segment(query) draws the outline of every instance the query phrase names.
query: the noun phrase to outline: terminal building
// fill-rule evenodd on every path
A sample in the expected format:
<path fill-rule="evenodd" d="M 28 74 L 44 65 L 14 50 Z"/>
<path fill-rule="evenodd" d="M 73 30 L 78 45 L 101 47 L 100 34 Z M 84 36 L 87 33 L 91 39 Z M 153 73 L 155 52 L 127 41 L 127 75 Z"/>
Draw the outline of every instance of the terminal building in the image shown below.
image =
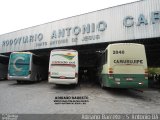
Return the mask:
<path fill-rule="evenodd" d="M 86 67 L 91 68 L 95 67 L 97 55 L 106 48 L 108 44 L 115 43 L 140 43 L 145 45 L 146 51 L 147 56 L 148 66 L 160 66 L 160 0 L 141 0 L 139 1 L 108 8 L 84 14 L 55 21 L 24 29 L 1 35 L 0 36 L 0 54 L 7 55 L 14 51 L 29 51 L 39 55 L 45 55 L 49 57 L 50 51 L 54 49 L 76 49 L 79 53 L 80 67 Z"/>

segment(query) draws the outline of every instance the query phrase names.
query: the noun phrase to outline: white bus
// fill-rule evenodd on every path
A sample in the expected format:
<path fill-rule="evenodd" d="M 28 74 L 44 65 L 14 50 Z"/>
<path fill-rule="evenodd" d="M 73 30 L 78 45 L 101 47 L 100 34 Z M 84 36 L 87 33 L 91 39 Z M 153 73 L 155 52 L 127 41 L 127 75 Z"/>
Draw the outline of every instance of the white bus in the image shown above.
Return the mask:
<path fill-rule="evenodd" d="M 4 55 L 0 55 L 0 80 L 8 79 L 7 78 L 8 68 L 9 57 Z"/>
<path fill-rule="evenodd" d="M 101 58 L 99 70 L 100 75 L 99 79 L 100 78 L 101 87 L 105 87 L 122 88 L 143 88 L 148 87 L 148 74 L 146 56 L 145 49 L 144 45 L 140 44 L 130 43 L 119 43 L 115 44 L 112 44 L 108 45 L 108 46 L 102 54 L 100 60 Z"/>
<path fill-rule="evenodd" d="M 15 52 L 11 53 L 9 61 L 8 72 L 8 79 L 11 80 L 17 80 L 17 83 L 20 83 L 24 81 L 39 81 L 45 79 L 47 79 L 47 75 L 48 75 L 47 73 L 48 69 L 47 62 L 45 62 L 43 58 L 34 54 L 30 52 Z"/>
<path fill-rule="evenodd" d="M 77 84 L 78 82 L 78 52 L 76 50 L 60 49 L 55 49 L 57 50 L 52 50 L 50 54 L 49 69 L 49 79 L 48 77 L 49 83 L 60 84 Z"/>

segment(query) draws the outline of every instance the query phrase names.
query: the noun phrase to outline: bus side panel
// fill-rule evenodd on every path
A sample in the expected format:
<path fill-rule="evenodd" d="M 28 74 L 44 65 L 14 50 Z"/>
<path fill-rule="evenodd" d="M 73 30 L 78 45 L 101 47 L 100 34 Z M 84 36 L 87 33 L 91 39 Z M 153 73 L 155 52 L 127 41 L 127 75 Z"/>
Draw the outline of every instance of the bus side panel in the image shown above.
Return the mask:
<path fill-rule="evenodd" d="M 7 78 L 8 66 L 9 65 L 5 65 L 0 63 L 0 79 L 6 79 Z"/>
<path fill-rule="evenodd" d="M 31 80 L 34 81 L 43 80 L 47 79 L 48 71 L 48 66 L 46 65 L 37 65 L 32 62 L 31 71 Z"/>
<path fill-rule="evenodd" d="M 37 68 L 36 67 L 33 63 L 34 62 L 31 62 L 31 67 L 30 68 L 31 74 L 31 78 L 30 76 L 31 81 L 35 81 L 35 77 Z"/>

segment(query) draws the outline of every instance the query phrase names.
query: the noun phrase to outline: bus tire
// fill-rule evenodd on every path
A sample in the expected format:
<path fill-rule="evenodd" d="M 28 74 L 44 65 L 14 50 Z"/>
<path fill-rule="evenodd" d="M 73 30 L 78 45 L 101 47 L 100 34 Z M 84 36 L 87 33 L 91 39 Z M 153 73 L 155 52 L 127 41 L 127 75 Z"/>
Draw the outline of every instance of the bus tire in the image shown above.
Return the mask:
<path fill-rule="evenodd" d="M 44 80 L 42 79 L 42 75 L 40 73 L 39 77 L 39 81 L 40 81 Z"/>
<path fill-rule="evenodd" d="M 19 80 L 17 80 L 17 83 L 19 84 L 23 83 Z"/>
<path fill-rule="evenodd" d="M 104 89 L 105 88 L 103 83 L 101 81 L 101 88 Z"/>
<path fill-rule="evenodd" d="M 37 73 L 35 76 L 35 81 L 39 81 L 39 75 Z"/>
<path fill-rule="evenodd" d="M 102 81 L 102 79 L 101 77 L 100 84 L 102 89 L 106 88 L 105 87 Z"/>

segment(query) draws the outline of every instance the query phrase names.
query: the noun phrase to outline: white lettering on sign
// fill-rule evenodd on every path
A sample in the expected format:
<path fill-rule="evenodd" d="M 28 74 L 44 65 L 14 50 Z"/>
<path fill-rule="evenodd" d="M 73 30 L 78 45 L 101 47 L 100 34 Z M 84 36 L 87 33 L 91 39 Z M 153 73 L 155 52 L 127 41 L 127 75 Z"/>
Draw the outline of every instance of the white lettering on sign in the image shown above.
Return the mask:
<path fill-rule="evenodd" d="M 83 25 L 80 27 L 81 26 L 69 27 L 56 30 L 53 30 L 53 32 L 51 38 L 51 39 L 62 38 L 66 36 L 70 36 L 71 34 L 76 36 L 80 34 L 81 33 L 83 34 L 88 33 L 92 33 L 96 31 L 97 30 L 99 32 L 105 31 L 107 27 L 107 23 L 104 21 L 102 21 L 98 22 L 95 26 L 95 23 L 94 23 Z"/>
<path fill-rule="evenodd" d="M 144 25 L 148 25 L 148 23 L 149 23 L 147 18 L 144 14 L 140 14 L 138 18 L 139 19 L 137 19 L 132 16 L 128 16 L 124 18 L 123 23 L 125 27 L 131 27 L 135 25 L 139 26 Z M 160 11 L 155 11 L 151 13 L 151 17 L 150 20 L 152 24 L 160 23 Z"/>

